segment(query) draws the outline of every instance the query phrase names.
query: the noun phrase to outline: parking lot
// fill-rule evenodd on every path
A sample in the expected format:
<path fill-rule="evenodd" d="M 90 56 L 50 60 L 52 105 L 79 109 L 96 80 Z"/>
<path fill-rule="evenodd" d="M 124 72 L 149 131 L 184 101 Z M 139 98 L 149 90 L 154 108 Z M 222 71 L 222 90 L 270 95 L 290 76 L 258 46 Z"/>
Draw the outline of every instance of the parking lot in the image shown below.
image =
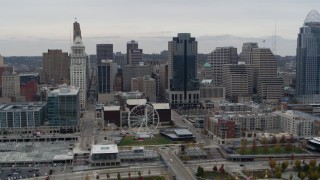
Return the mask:
<path fill-rule="evenodd" d="M 47 163 L 42 163 L 40 164 L 28 164 L 22 165 L 24 164 L 19 165 L 19 164 L 9 167 L 4 166 L 6 165 L 0 165 L 0 179 L 3 180 L 11 180 L 35 177 L 40 176 L 44 176 L 49 175 L 50 171 L 51 168 L 52 170 L 52 174 L 57 174 L 68 173 L 72 171 L 71 167 L 70 169 L 71 164 L 59 163 L 53 163 L 55 164 Z"/>

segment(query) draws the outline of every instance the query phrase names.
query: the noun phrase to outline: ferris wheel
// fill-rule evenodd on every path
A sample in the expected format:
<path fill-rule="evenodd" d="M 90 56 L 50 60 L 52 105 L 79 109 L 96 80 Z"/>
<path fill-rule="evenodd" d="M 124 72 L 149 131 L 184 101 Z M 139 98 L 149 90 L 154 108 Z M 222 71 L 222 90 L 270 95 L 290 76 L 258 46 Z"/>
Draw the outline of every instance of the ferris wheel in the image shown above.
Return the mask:
<path fill-rule="evenodd" d="M 148 104 L 143 104 L 145 105 L 138 105 L 136 106 L 130 111 L 128 119 L 128 125 L 131 131 L 138 136 L 141 134 L 147 135 L 147 136 L 151 137 L 157 128 L 159 124 L 159 116 L 158 112 L 154 109 L 152 105 Z"/>

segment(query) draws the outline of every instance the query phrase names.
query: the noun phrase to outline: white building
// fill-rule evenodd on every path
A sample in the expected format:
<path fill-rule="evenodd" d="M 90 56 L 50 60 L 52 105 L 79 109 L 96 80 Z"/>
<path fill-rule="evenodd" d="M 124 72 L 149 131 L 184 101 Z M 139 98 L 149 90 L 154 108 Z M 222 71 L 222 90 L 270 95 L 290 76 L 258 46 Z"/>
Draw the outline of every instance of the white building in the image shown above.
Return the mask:
<path fill-rule="evenodd" d="M 20 76 L 15 72 L 11 73 L 7 71 L 3 73 L 2 78 L 2 97 L 5 97 L 12 98 L 13 101 L 20 101 Z"/>
<path fill-rule="evenodd" d="M 289 111 L 278 111 L 273 113 L 279 116 L 280 116 L 281 122 L 281 126 L 282 130 L 296 136 L 301 137 L 309 137 L 313 135 L 314 135 L 314 128 L 313 128 L 315 120 L 319 120 L 319 118 L 304 113 L 299 111 L 287 110 Z"/>
<path fill-rule="evenodd" d="M 70 82 L 71 86 L 75 86 L 75 87 L 79 88 L 80 101 L 80 105 L 81 109 L 85 109 L 86 108 L 86 104 L 88 83 L 88 57 L 85 52 L 85 47 L 80 36 L 77 36 L 74 41 L 73 45 L 71 48 L 71 55 L 70 78 Z"/>

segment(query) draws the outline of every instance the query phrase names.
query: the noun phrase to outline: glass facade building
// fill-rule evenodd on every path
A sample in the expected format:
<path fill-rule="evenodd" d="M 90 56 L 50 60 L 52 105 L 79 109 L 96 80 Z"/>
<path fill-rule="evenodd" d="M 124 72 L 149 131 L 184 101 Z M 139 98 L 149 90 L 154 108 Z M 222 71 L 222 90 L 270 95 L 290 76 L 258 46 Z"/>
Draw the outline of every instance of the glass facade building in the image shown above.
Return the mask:
<path fill-rule="evenodd" d="M 50 92 L 49 91 L 48 98 L 48 121 L 50 126 L 77 126 L 80 118 L 80 111 L 79 90 L 75 89 L 64 87 L 63 88 L 57 89 Z"/>
<path fill-rule="evenodd" d="M 297 44 L 297 59 L 296 66 L 297 76 L 296 74 L 297 79 L 297 83 L 296 94 L 299 101 L 305 103 L 320 103 L 320 15 L 317 11 L 313 10 L 308 15 L 304 23 L 303 27 L 301 27 L 298 35 Z"/>

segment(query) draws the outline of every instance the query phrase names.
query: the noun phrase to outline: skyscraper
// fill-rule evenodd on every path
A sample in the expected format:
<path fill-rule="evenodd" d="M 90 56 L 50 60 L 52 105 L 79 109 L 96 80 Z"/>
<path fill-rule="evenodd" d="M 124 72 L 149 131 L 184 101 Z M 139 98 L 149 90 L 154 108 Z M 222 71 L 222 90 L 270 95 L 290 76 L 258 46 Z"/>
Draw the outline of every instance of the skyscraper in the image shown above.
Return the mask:
<path fill-rule="evenodd" d="M 178 37 L 173 37 L 173 40 L 168 42 L 168 70 L 169 88 L 167 91 L 167 101 L 174 106 L 179 106 L 183 105 L 187 106 L 191 106 L 195 105 L 199 103 L 199 82 L 197 78 L 197 42 L 193 36 L 192 38 L 190 33 L 178 33 Z"/>
<path fill-rule="evenodd" d="M 21 98 L 20 91 L 20 79 L 19 75 L 15 72 L 11 73 L 7 71 L 3 73 L 2 78 L 2 97 L 6 97 L 11 98 L 11 100 L 15 102 L 17 101 L 21 101 L 20 96 Z"/>
<path fill-rule="evenodd" d="M 141 49 L 132 49 L 130 50 L 129 51 L 129 64 L 132 65 L 139 65 L 142 61 L 143 54 L 143 50 Z"/>
<path fill-rule="evenodd" d="M 117 66 L 118 64 L 121 68 L 127 64 L 127 58 L 126 60 L 127 56 L 126 55 L 121 53 L 122 52 L 116 52 L 113 57 L 114 62 L 117 63 Z"/>
<path fill-rule="evenodd" d="M 130 50 L 133 50 L 138 49 L 138 42 L 134 40 L 130 40 L 132 41 L 127 42 L 127 64 L 130 64 L 129 54 Z"/>
<path fill-rule="evenodd" d="M 258 44 L 254 42 L 246 42 L 248 43 L 243 43 L 242 50 L 242 52 L 240 54 L 240 62 L 244 62 L 246 64 L 252 64 L 252 49 L 254 48 L 258 48 Z"/>
<path fill-rule="evenodd" d="M 70 80 L 70 58 L 67 52 L 62 52 L 62 50 L 51 50 L 49 48 L 47 53 L 43 53 L 43 58 L 42 75 L 40 78 L 40 82 L 43 83 L 49 83 L 53 82 L 58 83 L 64 83 L 68 84 Z"/>
<path fill-rule="evenodd" d="M 113 44 L 97 44 L 96 47 L 97 63 L 97 64 L 101 64 L 101 61 L 104 60 L 113 60 Z"/>
<path fill-rule="evenodd" d="M 102 59 L 101 64 L 98 65 L 98 93 L 101 94 L 112 93 L 113 91 L 114 82 L 116 73 L 117 73 L 117 64 L 115 63 L 111 60 L 103 60 Z"/>
<path fill-rule="evenodd" d="M 70 58 L 71 56 L 70 77 L 70 84 L 75 87 L 80 89 L 79 90 L 80 104 L 81 109 L 85 109 L 86 107 L 87 94 L 88 82 L 88 57 L 85 52 L 85 47 L 82 41 L 82 40 L 81 36 L 77 35 L 75 39 L 71 48 L 71 53 Z M 76 21 L 75 24 L 79 24 Z M 77 34 L 76 31 L 75 34 Z"/>
<path fill-rule="evenodd" d="M 307 16 L 304 22 L 303 27 L 301 27 L 298 35 L 297 44 L 296 69 L 296 76 L 297 80 L 296 91 L 296 95 L 299 101 L 303 103 L 320 103 L 320 14 L 316 10 L 312 10 Z"/>
<path fill-rule="evenodd" d="M 222 69 L 222 65 L 225 64 L 236 64 L 238 63 L 238 59 L 237 48 L 231 47 L 217 47 L 214 51 L 210 53 L 208 57 L 208 61 L 211 65 L 213 73 L 213 84 L 218 86 L 222 84 L 222 75 L 223 77 Z"/>

